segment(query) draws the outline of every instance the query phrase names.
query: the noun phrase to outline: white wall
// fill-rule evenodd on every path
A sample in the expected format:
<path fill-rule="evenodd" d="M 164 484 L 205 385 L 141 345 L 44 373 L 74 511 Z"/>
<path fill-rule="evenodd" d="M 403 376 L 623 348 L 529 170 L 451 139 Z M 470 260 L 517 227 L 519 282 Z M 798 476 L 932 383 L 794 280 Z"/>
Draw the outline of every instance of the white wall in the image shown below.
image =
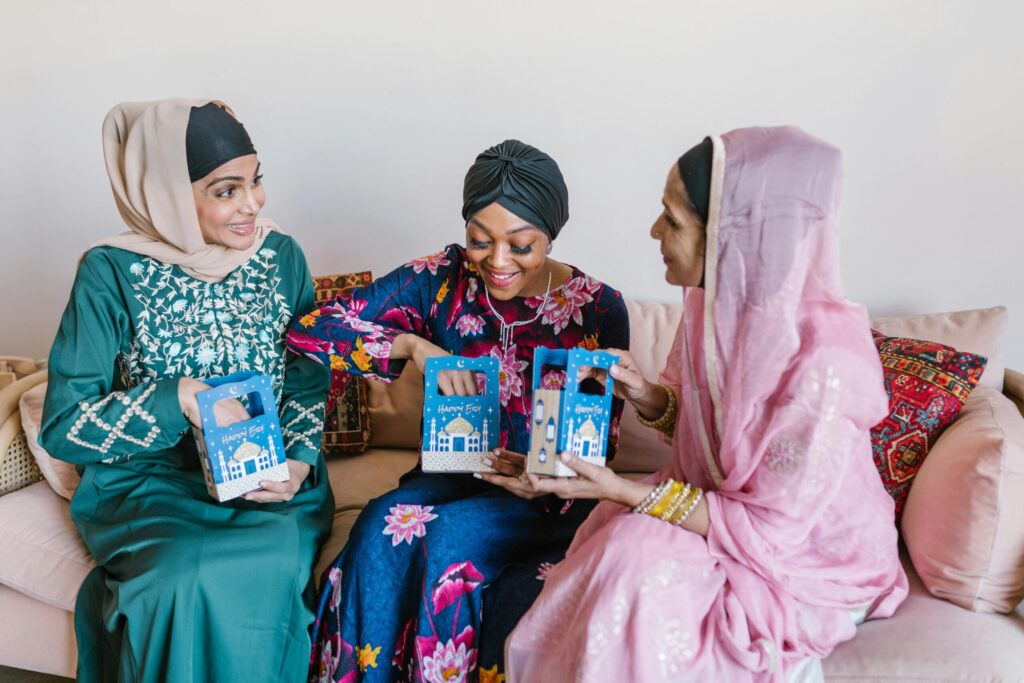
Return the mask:
<path fill-rule="evenodd" d="M 0 18 L 0 195 L 3 265 L 0 269 L 0 353 L 44 355 L 67 297 L 76 258 L 92 239 L 122 230 L 102 167 L 99 132 L 103 115 L 115 101 L 180 95 L 221 97 L 235 108 L 261 152 L 268 195 L 266 212 L 300 239 L 315 272 L 373 269 L 376 273 L 461 238 L 461 178 L 477 152 L 506 137 L 519 137 L 548 151 L 560 162 L 570 188 L 572 217 L 554 253 L 635 297 L 673 301 L 678 292 L 664 284 L 655 247 L 645 234 L 657 211 L 664 176 L 677 155 L 707 134 L 745 125 L 795 123 L 839 145 L 846 152 L 846 201 L 842 227 L 842 260 L 847 294 L 883 314 L 1007 305 L 1010 309 L 1009 364 L 1024 368 L 1024 231 L 1017 209 L 1024 194 L 1024 2 L 904 1 L 711 2 L 454 1 L 159 2 L 4 2 Z"/>

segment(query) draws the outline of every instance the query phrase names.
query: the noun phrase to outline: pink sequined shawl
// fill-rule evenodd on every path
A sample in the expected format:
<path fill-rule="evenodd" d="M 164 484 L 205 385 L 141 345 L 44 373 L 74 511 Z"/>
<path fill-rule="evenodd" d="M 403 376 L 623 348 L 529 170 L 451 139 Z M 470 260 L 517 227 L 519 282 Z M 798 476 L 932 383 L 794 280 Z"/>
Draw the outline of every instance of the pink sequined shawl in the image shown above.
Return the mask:
<path fill-rule="evenodd" d="M 751 571 L 807 604 L 887 614 L 903 599 L 905 580 L 897 555 L 892 501 L 884 491 L 872 462 L 868 430 L 885 416 L 888 406 L 879 359 L 872 341 L 865 309 L 844 299 L 837 250 L 837 223 L 842 181 L 840 150 L 793 127 L 739 129 L 715 139 L 704 289 L 690 288 L 684 293 L 685 312 L 664 378 L 679 386 L 681 411 L 675 438 L 674 473 L 706 488 L 711 524 L 707 542 L 712 555 Z"/>

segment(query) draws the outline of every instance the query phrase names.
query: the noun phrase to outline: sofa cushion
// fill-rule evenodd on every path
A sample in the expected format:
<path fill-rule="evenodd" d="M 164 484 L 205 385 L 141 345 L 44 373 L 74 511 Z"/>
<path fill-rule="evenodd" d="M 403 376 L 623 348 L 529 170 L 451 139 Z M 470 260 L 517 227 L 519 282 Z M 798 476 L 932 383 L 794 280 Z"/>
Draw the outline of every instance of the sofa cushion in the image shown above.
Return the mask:
<path fill-rule="evenodd" d="M 50 681 L 50 677 L 39 677 L 11 672 L 3 667 L 42 672 L 67 678 L 74 679 L 77 665 L 77 648 L 74 631 L 73 614 L 66 610 L 43 603 L 7 586 L 0 585 L 0 664 L 0 680 L 11 681 Z"/>
<path fill-rule="evenodd" d="M 862 683 L 878 683 L 894 681 L 935 681 L 954 682 L 1023 681 L 1024 674 L 1024 609 L 1010 615 L 984 614 L 969 611 L 931 596 L 915 573 L 909 562 L 904 561 L 910 583 L 909 596 L 890 619 L 869 621 L 861 625 L 855 638 L 839 646 L 823 663 L 826 680 Z"/>
<path fill-rule="evenodd" d="M 322 546 L 316 569 L 315 577 L 319 585 L 323 570 L 332 563 L 347 540 L 358 515 L 369 500 L 385 493 L 396 487 L 401 476 L 415 466 L 418 458 L 418 450 L 373 448 L 365 453 L 342 459 L 328 460 L 328 475 L 335 498 L 335 516 L 331 534 Z"/>
<path fill-rule="evenodd" d="M 414 363 L 406 362 L 401 374 L 398 378 L 389 383 L 376 380 L 367 380 L 367 397 L 368 409 L 373 430 L 370 444 L 375 447 L 418 449 L 420 444 L 420 426 L 424 400 L 423 387 L 423 376 Z"/>
<path fill-rule="evenodd" d="M 965 608 L 985 612 L 1010 612 L 1024 599 L 1024 421 L 1014 404 L 992 387 L 980 386 L 972 393 L 957 420 L 943 433 L 919 471 L 909 494 L 902 521 L 902 535 L 919 575 L 930 592 Z"/>
<path fill-rule="evenodd" d="M 46 482 L 39 482 L 25 488 L 0 497 L 0 576 L 1 583 L 43 602 L 69 611 L 73 610 L 78 590 L 94 563 L 69 516 L 69 503 L 57 495 Z"/>
<path fill-rule="evenodd" d="M 937 342 L 957 349 L 986 357 L 989 361 L 979 383 L 1002 390 L 1005 367 L 1002 357 L 1003 335 L 1007 320 L 1007 309 L 1001 306 L 989 308 L 942 313 L 891 317 L 872 317 L 870 326 L 888 336 L 927 340 Z"/>
<path fill-rule="evenodd" d="M 46 481 L 56 493 L 66 500 L 70 500 L 81 479 L 74 464 L 52 458 L 38 442 L 47 382 L 36 386 L 22 394 L 20 401 L 21 418 L 27 444 L 35 459 L 38 466 Z"/>
<path fill-rule="evenodd" d="M 985 365 L 986 359 L 933 342 L 902 338 L 892 338 L 873 331 L 875 343 L 881 358 L 885 388 L 889 397 L 889 415 L 870 431 L 874 461 L 885 487 L 896 502 L 896 519 L 900 518 L 905 500 L 914 478 L 931 447 L 950 423 L 955 420 L 967 398 L 976 385 Z"/>
<path fill-rule="evenodd" d="M 631 351 L 642 374 L 651 381 L 656 381 L 664 367 L 675 336 L 682 310 L 682 305 L 626 300 L 630 326 Z M 642 425 L 637 419 L 635 409 L 627 402 L 620 425 L 619 450 L 610 467 L 618 472 L 651 472 L 661 469 L 671 460 L 671 449 L 656 430 Z"/>

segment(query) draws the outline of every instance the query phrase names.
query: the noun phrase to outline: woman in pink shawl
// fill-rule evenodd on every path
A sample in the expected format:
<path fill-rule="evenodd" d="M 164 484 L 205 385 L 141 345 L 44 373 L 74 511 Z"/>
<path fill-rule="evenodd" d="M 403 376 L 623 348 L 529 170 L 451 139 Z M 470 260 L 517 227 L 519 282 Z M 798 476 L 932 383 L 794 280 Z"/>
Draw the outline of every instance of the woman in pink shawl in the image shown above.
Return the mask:
<path fill-rule="evenodd" d="M 898 559 L 893 503 L 881 485 L 870 454 L 869 429 L 886 415 L 887 399 L 864 308 L 844 299 L 839 275 L 836 226 L 842 179 L 840 150 L 793 127 L 741 129 L 707 140 L 683 156 L 669 174 L 663 198 L 665 209 L 651 229 L 666 262 L 668 282 L 684 287 L 684 314 L 660 385 L 644 380 L 627 351 L 613 372 L 617 393 L 634 404 L 642 421 L 672 438 L 672 464 L 642 483 L 567 457 L 578 478 L 534 480 L 535 487 L 569 498 L 604 498 L 578 532 L 565 560 L 549 571 L 541 596 L 507 640 L 509 681 L 766 681 L 821 680 L 820 659 L 853 635 L 860 620 L 890 616 L 906 595 L 907 582 Z"/>

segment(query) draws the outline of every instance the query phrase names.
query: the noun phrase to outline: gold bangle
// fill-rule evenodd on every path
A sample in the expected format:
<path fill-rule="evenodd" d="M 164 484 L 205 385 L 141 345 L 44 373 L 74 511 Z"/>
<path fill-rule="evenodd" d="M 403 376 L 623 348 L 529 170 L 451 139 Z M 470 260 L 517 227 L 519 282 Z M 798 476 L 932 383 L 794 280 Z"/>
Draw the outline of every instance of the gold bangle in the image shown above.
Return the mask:
<path fill-rule="evenodd" d="M 674 428 L 678 412 L 678 400 L 673 390 L 668 386 L 664 384 L 658 384 L 665 391 L 667 398 L 667 403 L 664 411 L 657 419 L 650 420 L 642 416 L 639 411 L 636 411 L 636 416 L 639 422 L 643 425 L 657 430 L 669 435 Z"/>

